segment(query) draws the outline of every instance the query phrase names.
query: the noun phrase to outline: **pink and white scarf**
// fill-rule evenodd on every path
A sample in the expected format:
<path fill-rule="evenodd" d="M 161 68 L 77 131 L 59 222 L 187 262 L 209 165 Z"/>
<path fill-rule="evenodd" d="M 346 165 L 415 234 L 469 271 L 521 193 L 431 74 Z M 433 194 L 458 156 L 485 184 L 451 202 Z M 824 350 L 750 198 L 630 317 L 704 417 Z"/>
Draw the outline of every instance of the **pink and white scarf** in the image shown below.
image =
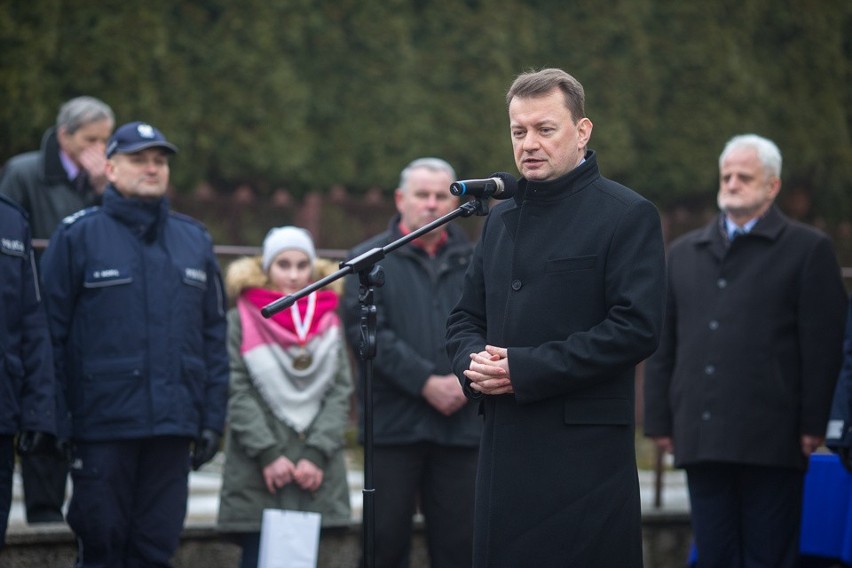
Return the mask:
<path fill-rule="evenodd" d="M 320 410 L 324 396 L 334 379 L 342 344 L 340 320 L 336 312 L 338 297 L 333 291 L 323 290 L 301 299 L 293 306 L 295 310 L 285 309 L 266 320 L 260 312 L 260 308 L 280 298 L 282 294 L 267 289 L 249 288 L 238 297 L 237 303 L 242 329 L 241 352 L 252 381 L 276 417 L 301 433 L 307 430 Z M 297 361 L 306 352 L 310 354 L 310 363 L 304 368 Z"/>

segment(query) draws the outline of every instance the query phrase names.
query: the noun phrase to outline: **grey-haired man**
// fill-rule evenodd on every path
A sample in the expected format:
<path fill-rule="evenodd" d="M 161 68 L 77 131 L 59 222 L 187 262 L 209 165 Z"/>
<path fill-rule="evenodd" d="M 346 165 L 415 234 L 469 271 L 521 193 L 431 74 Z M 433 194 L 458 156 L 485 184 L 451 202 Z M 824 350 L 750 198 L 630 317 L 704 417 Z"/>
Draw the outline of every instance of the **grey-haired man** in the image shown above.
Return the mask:
<path fill-rule="evenodd" d="M 462 229 L 452 223 L 418 238 L 381 261 L 387 283 L 376 290 L 378 336 L 373 395 L 375 455 L 375 563 L 377 567 L 407 567 L 412 533 L 412 518 L 418 505 L 425 519 L 431 567 L 471 567 L 475 476 L 481 424 L 474 404 L 468 404 L 456 377 L 452 374 L 443 339 L 447 316 L 459 297 L 473 247 Z M 373 248 L 384 246 L 451 212 L 459 203 L 448 191 L 457 176 L 448 162 L 437 158 L 419 158 L 403 169 L 395 196 L 397 211 L 387 230 L 350 250 L 351 259 Z M 347 279 L 343 301 L 344 319 L 350 344 L 356 349 L 360 335 L 359 278 L 350 275 Z"/>
<path fill-rule="evenodd" d="M 61 220 L 68 215 L 93 204 L 106 187 L 105 164 L 105 146 L 114 126 L 114 113 L 107 104 L 93 97 L 81 95 L 61 105 L 55 125 L 45 132 L 40 149 L 13 157 L 7 162 L 0 180 L 0 192 L 19 204 L 27 212 L 33 239 L 47 239 Z"/>

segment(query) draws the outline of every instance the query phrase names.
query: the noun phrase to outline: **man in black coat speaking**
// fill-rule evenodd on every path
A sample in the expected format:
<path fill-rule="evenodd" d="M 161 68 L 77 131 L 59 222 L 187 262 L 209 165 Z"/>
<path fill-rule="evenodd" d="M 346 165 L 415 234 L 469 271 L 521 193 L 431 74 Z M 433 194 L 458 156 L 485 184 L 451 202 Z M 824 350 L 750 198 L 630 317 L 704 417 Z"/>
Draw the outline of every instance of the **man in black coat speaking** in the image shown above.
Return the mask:
<path fill-rule="evenodd" d="M 587 149 L 593 123 L 585 116 L 583 86 L 559 68 L 521 74 L 507 93 L 511 137 L 516 165 L 522 175 L 516 196 L 493 207 L 466 274 L 463 295 L 448 319 L 448 352 L 468 398 L 478 402 L 484 421 L 476 488 L 474 567 L 642 567 L 640 499 L 634 448 L 634 366 L 656 350 L 663 317 L 665 276 L 664 251 L 658 212 L 652 204 L 633 191 L 600 175 L 595 152 Z"/>

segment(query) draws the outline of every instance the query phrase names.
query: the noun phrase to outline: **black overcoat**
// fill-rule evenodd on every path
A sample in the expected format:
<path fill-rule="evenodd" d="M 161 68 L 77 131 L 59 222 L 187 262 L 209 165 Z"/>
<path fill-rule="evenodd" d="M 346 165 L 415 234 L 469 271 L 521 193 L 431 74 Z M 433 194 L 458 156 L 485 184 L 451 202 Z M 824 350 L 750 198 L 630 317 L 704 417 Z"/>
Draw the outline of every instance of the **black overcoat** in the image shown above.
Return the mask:
<path fill-rule="evenodd" d="M 658 344 L 665 294 L 665 258 L 658 213 L 652 204 L 634 192 L 600 176 L 594 152 L 588 152 L 584 163 L 570 173 L 552 182 L 534 183 L 521 179 L 516 197 L 493 208 L 466 275 L 464 294 L 448 320 L 448 352 L 469 396 L 477 398 L 462 373 L 469 365 L 469 354 L 481 351 L 486 343 L 507 348 L 514 395 L 480 396 L 484 425 L 477 482 L 474 566 L 506 566 L 626 568 L 642 566 L 639 493 L 634 448 L 634 366 L 652 353 Z"/>
<path fill-rule="evenodd" d="M 801 450 L 800 435 L 823 436 L 840 363 L 847 301 L 831 240 L 820 231 L 787 218 L 773 205 L 747 235 L 737 238 L 729 246 L 718 219 L 703 228 L 683 236 L 671 245 L 668 261 L 668 295 L 666 321 L 660 347 L 645 368 L 645 435 L 674 437 L 676 466 L 687 466 L 703 462 L 723 462 L 805 469 L 807 461 Z"/>

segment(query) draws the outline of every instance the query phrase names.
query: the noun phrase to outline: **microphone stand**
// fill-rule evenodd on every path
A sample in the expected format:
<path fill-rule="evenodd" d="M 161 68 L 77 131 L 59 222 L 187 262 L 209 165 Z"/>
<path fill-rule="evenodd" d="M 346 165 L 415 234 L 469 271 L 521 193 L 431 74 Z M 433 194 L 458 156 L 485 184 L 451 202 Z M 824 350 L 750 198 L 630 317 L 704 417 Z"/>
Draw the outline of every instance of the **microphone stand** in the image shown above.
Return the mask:
<path fill-rule="evenodd" d="M 361 333 L 359 348 L 362 375 L 365 381 L 363 406 L 364 418 L 364 474 L 363 501 L 363 541 L 364 567 L 371 568 L 375 567 L 374 540 L 375 518 L 374 514 L 373 459 L 373 415 L 372 402 L 373 362 L 377 348 L 377 309 L 374 302 L 374 288 L 384 285 L 384 271 L 377 263 L 390 253 L 413 240 L 459 217 L 468 217 L 472 215 L 485 216 L 488 212 L 487 197 L 475 197 L 453 211 L 383 247 L 376 247 L 350 260 L 341 262 L 339 270 L 313 283 L 299 291 L 281 298 L 263 307 L 261 312 L 265 319 L 293 305 L 301 298 L 349 274 L 357 273 L 359 278 L 360 327 Z"/>

